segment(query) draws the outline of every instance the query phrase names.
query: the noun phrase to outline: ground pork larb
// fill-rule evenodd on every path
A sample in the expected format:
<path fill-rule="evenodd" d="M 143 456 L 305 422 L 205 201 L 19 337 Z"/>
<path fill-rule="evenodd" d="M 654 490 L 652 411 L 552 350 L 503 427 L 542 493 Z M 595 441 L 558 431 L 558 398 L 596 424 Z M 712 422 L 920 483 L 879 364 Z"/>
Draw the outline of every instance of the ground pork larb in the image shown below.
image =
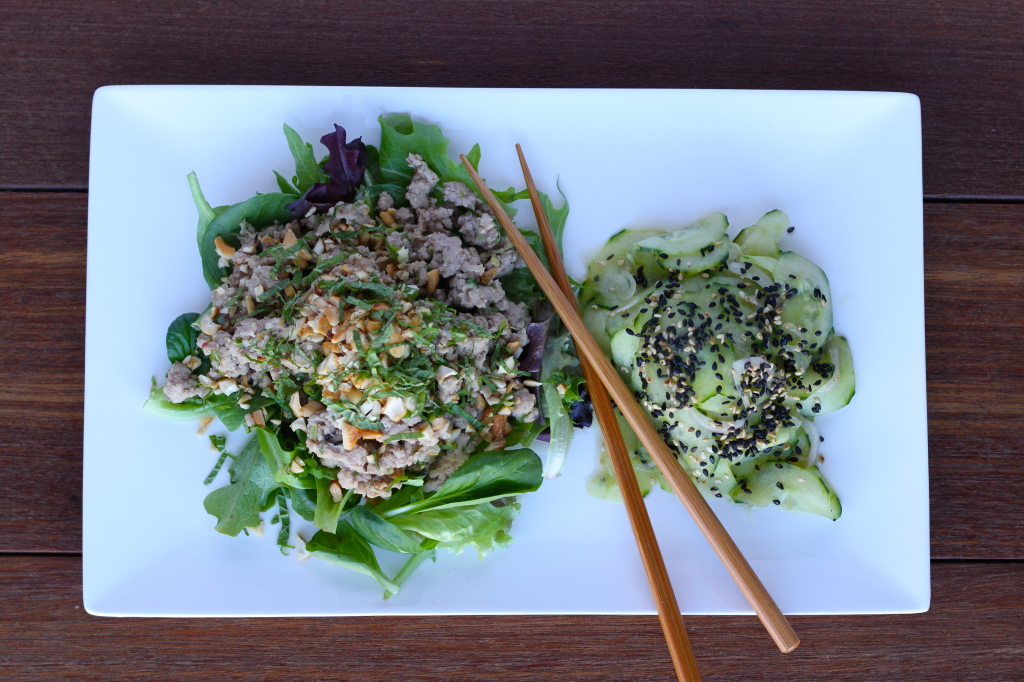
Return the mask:
<path fill-rule="evenodd" d="M 198 319 L 200 357 L 190 356 L 171 366 L 163 393 L 175 404 L 192 397 L 239 393 L 239 404 L 254 406 L 245 418 L 247 426 L 265 426 L 268 415 L 260 400 L 271 396 L 290 407 L 281 426 L 298 433 L 323 466 L 339 470 L 329 489 L 337 502 L 348 489 L 367 497 L 387 498 L 411 476 L 424 474 L 423 491 L 435 490 L 486 440 L 486 449 L 501 449 L 514 421 L 530 422 L 538 417 L 532 385 L 518 369 L 518 360 L 529 341 L 525 329 L 531 320 L 527 307 L 509 300 L 499 279 L 516 268 L 518 256 L 487 208 L 462 182 L 447 182 L 438 188 L 438 176 L 414 153 L 406 159 L 414 174 L 403 198 L 408 205 L 396 208 L 396 197 L 382 192 L 373 211 L 366 203 L 340 203 L 321 214 L 314 209 L 290 223 L 257 230 L 243 222 L 237 248 L 217 238 L 217 252 L 230 273 L 212 293 L 210 309 Z M 304 463 L 297 456 L 291 470 L 300 474 Z"/>

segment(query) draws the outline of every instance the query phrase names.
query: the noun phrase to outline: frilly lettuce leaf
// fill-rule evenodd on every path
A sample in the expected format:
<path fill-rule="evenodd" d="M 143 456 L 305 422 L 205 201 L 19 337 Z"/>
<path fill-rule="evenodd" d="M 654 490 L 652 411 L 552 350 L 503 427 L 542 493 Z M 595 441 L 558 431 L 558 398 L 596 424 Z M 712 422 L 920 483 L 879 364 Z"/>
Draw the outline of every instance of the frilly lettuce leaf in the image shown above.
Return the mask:
<path fill-rule="evenodd" d="M 516 503 L 499 507 L 487 502 L 475 506 L 443 509 L 435 509 L 392 519 L 394 525 L 407 531 L 412 531 L 438 542 L 437 549 L 447 549 L 454 553 L 461 553 L 467 546 L 475 547 L 481 559 L 494 548 L 504 548 L 513 540 L 509 532 L 513 520 L 519 513 L 520 505 Z"/>
<path fill-rule="evenodd" d="M 254 527 L 260 524 L 259 512 L 267 508 L 269 497 L 280 485 L 274 478 L 261 451 L 258 439 L 253 437 L 232 461 L 230 468 L 230 484 L 213 491 L 204 499 L 204 507 L 206 511 L 217 518 L 216 530 L 227 535 L 235 536 L 247 527 Z"/>

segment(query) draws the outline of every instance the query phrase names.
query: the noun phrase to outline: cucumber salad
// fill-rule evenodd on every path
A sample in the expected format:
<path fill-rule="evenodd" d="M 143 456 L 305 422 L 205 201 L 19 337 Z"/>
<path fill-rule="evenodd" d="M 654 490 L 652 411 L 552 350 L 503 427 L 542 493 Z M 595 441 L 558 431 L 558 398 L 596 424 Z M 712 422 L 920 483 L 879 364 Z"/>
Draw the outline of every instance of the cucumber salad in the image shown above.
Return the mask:
<path fill-rule="evenodd" d="M 856 391 L 850 346 L 833 328 L 832 296 L 825 273 L 814 263 L 792 251 L 781 251 L 780 241 L 791 228 L 786 214 L 773 210 L 729 240 L 727 217 L 718 212 L 679 230 L 623 230 L 607 241 L 590 264 L 578 298 L 586 324 L 620 371 L 682 465 L 705 496 L 756 506 L 777 506 L 837 519 L 841 513 L 841 503 L 818 469 L 820 435 L 813 419 L 847 405 Z M 647 493 L 655 482 L 667 489 L 666 483 L 624 419 L 619 419 L 642 491 Z M 591 494 L 612 499 L 618 496 L 605 449 L 600 446 L 600 467 L 587 485 Z"/>
<path fill-rule="evenodd" d="M 583 401 L 577 391 L 561 391 L 578 368 L 539 289 L 462 166 L 450 159 L 441 129 L 393 113 L 382 117 L 380 148 L 349 140 L 340 125 L 320 140 L 330 153 L 320 160 L 292 128 L 283 127 L 297 170 L 290 180 L 275 172 L 280 192 L 257 195 L 236 205 L 213 208 L 204 197 L 194 173 L 188 177 L 199 216 L 197 240 L 211 300 L 203 313 L 185 313 L 172 322 L 165 338 L 170 368 L 163 386 L 154 385 L 146 409 L 162 417 L 203 421 L 202 431 L 216 417 L 230 430 L 243 429 L 252 435 L 238 454 L 228 453 L 224 435 L 209 436 L 220 457 L 205 482 L 210 485 L 230 458 L 228 482 L 207 495 L 203 506 L 216 519 L 215 530 L 233 536 L 279 523 L 278 545 L 375 577 L 389 598 L 418 565 L 443 548 L 457 553 L 472 546 L 481 556 L 510 542 L 510 527 L 520 508 L 519 495 L 538 489 L 544 476 L 556 476 Z M 555 446 L 546 466 L 527 446 L 546 428 Z M 542 202 L 559 241 L 568 211 L 566 202 L 557 210 L 545 195 Z M 380 567 L 378 550 L 409 556 L 395 576 Z M 313 524 L 316 534 L 304 538 L 291 528 L 292 513 Z M 512 189 L 497 193 L 505 205 L 525 195 Z M 467 155 L 478 165 L 480 152 L 476 145 Z"/>

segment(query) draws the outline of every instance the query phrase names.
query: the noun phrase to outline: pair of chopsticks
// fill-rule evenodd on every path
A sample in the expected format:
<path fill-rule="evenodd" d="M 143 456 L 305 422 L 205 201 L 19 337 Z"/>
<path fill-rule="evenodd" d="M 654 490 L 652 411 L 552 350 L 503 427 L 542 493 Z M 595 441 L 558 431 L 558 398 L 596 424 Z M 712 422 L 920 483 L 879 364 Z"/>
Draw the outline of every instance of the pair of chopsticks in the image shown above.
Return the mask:
<path fill-rule="evenodd" d="M 679 680 L 688 682 L 697 681 L 700 677 L 662 557 L 609 399 L 610 395 L 738 586 L 781 651 L 787 653 L 795 649 L 800 640 L 719 520 L 648 419 L 646 414 L 586 328 L 579 314 L 572 291 L 521 147 L 517 144 L 517 150 L 553 276 L 548 271 L 502 208 L 465 155 L 459 157 L 508 236 L 574 339 L 594 408 L 607 443 L 610 457 L 656 602 L 659 616 Z"/>

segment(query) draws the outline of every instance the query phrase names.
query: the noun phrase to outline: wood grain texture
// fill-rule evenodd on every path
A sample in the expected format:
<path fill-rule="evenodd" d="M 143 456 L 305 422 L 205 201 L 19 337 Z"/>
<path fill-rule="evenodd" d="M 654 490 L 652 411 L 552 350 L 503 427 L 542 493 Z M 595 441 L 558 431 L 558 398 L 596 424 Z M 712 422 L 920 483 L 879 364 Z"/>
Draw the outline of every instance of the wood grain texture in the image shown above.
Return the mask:
<path fill-rule="evenodd" d="M 28 194 L 0 193 L 0 404 L 0 506 L 6 510 L 0 519 L 0 551 L 79 551 L 81 543 L 82 402 L 84 377 L 85 267 L 86 241 L 86 196 L 82 194 L 36 193 Z"/>
<path fill-rule="evenodd" d="M 306 682 L 351 679 L 372 682 L 446 680 L 567 680 L 651 682 L 675 679 L 656 617 L 412 617 L 252 619 L 118 619 L 89 617 L 81 607 L 81 563 L 77 557 L 0 557 L 0 677 L 9 682 L 49 680 L 120 681 L 302 680 Z M 805 643 L 793 653 L 781 655 L 753 617 L 688 617 L 688 627 L 697 646 L 697 657 L 706 682 L 751 682 L 759 680 L 799 680 L 803 682 L 947 682 L 952 679 L 991 682 L 1019 681 L 1024 645 L 1024 564 L 936 564 L 933 569 L 933 606 L 929 613 L 903 616 L 793 617 Z"/>
<path fill-rule="evenodd" d="M 512 87 L 735 88 L 881 90 L 914 92 L 922 98 L 926 195 L 1024 196 L 1024 121 L 1021 98 L 1024 87 L 1024 4 L 1002 0 L 907 2 L 896 0 L 852 0 L 843 4 L 801 0 L 783 3 L 638 0 L 627 2 L 542 1 L 506 2 L 467 0 L 433 4 L 403 0 L 386 4 L 305 0 L 252 3 L 243 10 L 232 4 L 187 0 L 173 3 L 31 0 L 10 0 L 0 4 L 0 168 L 0 187 L 85 186 L 87 181 L 89 114 L 92 91 L 106 84 L 171 83 Z"/>
<path fill-rule="evenodd" d="M 928 204 L 925 208 L 925 243 L 932 545 L 933 558 L 1024 559 L 1024 507 L 1020 503 L 1020 481 L 1024 479 L 1024 434 L 1024 409 L 1017 393 L 1024 380 L 1021 360 L 1024 308 L 1019 299 L 1024 286 L 1024 205 Z M 0 509 L 0 551 L 80 551 L 81 414 L 86 226 L 86 194 L 0 193 L 0 311 Z M 38 473 L 60 471 L 59 478 Z"/>
<path fill-rule="evenodd" d="M 1024 374 L 1024 206 L 972 206 L 943 204 L 926 206 L 925 241 L 928 404 L 933 557 L 966 558 L 1024 558 L 1024 514 L 1020 482 L 1024 480 L 1024 404 L 1021 399 Z"/>

